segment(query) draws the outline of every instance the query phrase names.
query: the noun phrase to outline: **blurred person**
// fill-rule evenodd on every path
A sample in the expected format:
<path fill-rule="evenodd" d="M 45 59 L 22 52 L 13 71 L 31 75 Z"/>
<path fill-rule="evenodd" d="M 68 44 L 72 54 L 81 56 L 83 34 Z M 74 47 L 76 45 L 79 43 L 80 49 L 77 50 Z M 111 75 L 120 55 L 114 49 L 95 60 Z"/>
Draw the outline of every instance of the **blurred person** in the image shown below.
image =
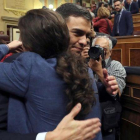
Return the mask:
<path fill-rule="evenodd" d="M 108 10 L 110 11 L 110 15 L 109 19 L 111 19 L 115 17 L 116 13 L 116 12 L 111 4 L 110 6 L 109 4 Z"/>
<path fill-rule="evenodd" d="M 100 7 L 98 10 L 97 17 L 93 19 L 94 30 L 102 33 L 111 34 L 113 26 L 112 22 L 107 18 L 111 15 L 110 14 L 109 10 L 105 7 Z"/>
<path fill-rule="evenodd" d="M 139 7 L 138 2 L 136 2 L 132 0 L 126 0 L 125 6 L 126 10 L 131 12 L 131 14 L 134 14 L 139 13 Z"/>
<path fill-rule="evenodd" d="M 109 4 L 109 1 L 108 0 L 104 0 L 104 4 Z"/>
<path fill-rule="evenodd" d="M 132 16 L 130 12 L 123 9 L 123 6 L 121 1 L 119 0 L 115 0 L 114 3 L 114 7 L 117 13 L 115 16 L 113 28 L 112 35 L 115 36 L 123 36 L 132 35 L 133 31 L 133 21 Z"/>
<path fill-rule="evenodd" d="M 97 7 L 96 5 L 96 9 L 92 12 L 96 15 L 94 16 L 97 17 L 97 13 L 99 8 L 104 6 L 104 2 L 99 2 Z"/>

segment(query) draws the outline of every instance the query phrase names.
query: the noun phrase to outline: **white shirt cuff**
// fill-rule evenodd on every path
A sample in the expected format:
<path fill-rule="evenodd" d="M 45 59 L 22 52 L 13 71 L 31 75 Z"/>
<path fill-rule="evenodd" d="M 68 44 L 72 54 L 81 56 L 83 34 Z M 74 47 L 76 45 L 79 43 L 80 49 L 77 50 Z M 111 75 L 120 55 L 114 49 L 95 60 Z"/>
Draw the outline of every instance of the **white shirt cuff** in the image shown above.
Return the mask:
<path fill-rule="evenodd" d="M 36 139 L 37 140 L 45 140 L 45 139 L 47 132 L 42 132 L 44 133 L 38 133 Z"/>

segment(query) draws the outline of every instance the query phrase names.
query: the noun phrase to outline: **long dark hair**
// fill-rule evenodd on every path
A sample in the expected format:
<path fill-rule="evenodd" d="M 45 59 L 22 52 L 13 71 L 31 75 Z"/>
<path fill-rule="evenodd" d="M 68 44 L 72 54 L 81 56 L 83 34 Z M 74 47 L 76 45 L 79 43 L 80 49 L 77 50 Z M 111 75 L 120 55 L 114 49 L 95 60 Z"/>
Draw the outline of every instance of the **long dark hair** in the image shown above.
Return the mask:
<path fill-rule="evenodd" d="M 28 50 L 36 53 L 41 55 L 42 57 L 46 59 L 50 58 L 55 57 L 57 58 L 57 62 L 56 71 L 60 76 L 65 81 L 67 86 L 66 91 L 67 96 L 68 94 L 69 102 L 67 106 L 68 111 L 70 111 L 75 104 L 79 102 L 82 104 L 82 109 L 80 113 L 80 114 L 85 115 L 89 113 L 93 104 L 95 100 L 94 97 L 94 93 L 92 88 L 92 84 L 88 74 L 88 69 L 87 65 L 84 61 L 80 56 L 74 55 L 67 51 L 68 50 L 69 40 L 69 34 L 68 29 L 64 20 L 59 14 L 48 9 L 36 9 L 28 11 L 25 16 L 21 17 L 19 21 L 19 27 L 21 34 L 20 36 L 24 46 L 26 50 Z"/>
<path fill-rule="evenodd" d="M 48 58 L 55 57 L 68 49 L 69 41 L 69 33 L 65 22 L 61 16 L 55 12 L 52 11 L 48 9 L 35 9 L 27 12 L 26 15 L 20 18 L 18 26 L 19 26 L 20 32 L 21 33 L 20 36 L 23 43 L 24 48 L 27 50 L 40 54 L 42 57 L 47 59 Z"/>

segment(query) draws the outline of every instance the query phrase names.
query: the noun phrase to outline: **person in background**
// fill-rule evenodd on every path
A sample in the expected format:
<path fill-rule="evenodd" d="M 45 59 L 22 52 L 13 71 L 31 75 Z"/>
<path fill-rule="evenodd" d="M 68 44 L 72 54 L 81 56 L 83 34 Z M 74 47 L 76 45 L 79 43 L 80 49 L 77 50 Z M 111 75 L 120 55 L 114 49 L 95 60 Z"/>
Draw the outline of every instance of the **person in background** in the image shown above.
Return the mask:
<path fill-rule="evenodd" d="M 104 0 L 104 4 L 109 4 L 109 1 L 108 0 Z"/>
<path fill-rule="evenodd" d="M 110 14 L 109 10 L 105 7 L 100 7 L 98 10 L 97 17 L 93 19 L 94 30 L 97 32 L 106 33 L 107 34 L 111 34 L 112 32 L 113 26 L 112 22 L 107 18 L 111 15 Z"/>
<path fill-rule="evenodd" d="M 134 14 L 139 13 L 139 7 L 138 2 L 136 2 L 132 0 L 126 0 L 125 6 L 126 10 L 131 12 L 131 14 Z"/>
<path fill-rule="evenodd" d="M 133 21 L 132 16 L 130 12 L 123 9 L 122 1 L 120 0 L 115 0 L 114 3 L 114 7 L 117 13 L 115 16 L 113 28 L 112 35 L 115 36 L 123 36 L 132 35 L 133 31 Z"/>
<path fill-rule="evenodd" d="M 92 12 L 96 9 L 96 4 L 92 4 L 90 5 L 91 9 L 91 13 Z"/>
<path fill-rule="evenodd" d="M 116 12 L 112 5 L 109 5 L 108 10 L 110 11 L 110 15 L 109 19 L 111 19 L 115 17 L 116 13 Z"/>
<path fill-rule="evenodd" d="M 96 15 L 94 16 L 97 17 L 97 13 L 99 8 L 104 6 L 104 2 L 99 2 L 97 7 L 96 5 L 96 9 L 92 12 Z"/>
<path fill-rule="evenodd" d="M 126 72 L 124 68 L 120 62 L 119 61 L 111 60 L 111 57 L 113 45 L 111 39 L 110 41 L 109 37 L 105 36 L 98 36 L 96 37 L 95 37 L 92 43 L 92 46 L 98 45 L 104 49 L 105 53 L 105 58 L 106 68 L 108 72 L 109 75 L 113 75 L 116 79 L 119 86 L 120 93 L 122 94 L 123 91 L 126 85 L 125 80 L 126 76 Z M 101 69 L 102 67 L 103 66 L 99 66 L 98 70 L 101 70 L 99 71 L 98 72 L 100 73 L 96 75 L 102 75 L 102 71 Z M 102 64 L 97 61 L 95 62 L 99 64 L 97 65 L 101 65 Z"/>

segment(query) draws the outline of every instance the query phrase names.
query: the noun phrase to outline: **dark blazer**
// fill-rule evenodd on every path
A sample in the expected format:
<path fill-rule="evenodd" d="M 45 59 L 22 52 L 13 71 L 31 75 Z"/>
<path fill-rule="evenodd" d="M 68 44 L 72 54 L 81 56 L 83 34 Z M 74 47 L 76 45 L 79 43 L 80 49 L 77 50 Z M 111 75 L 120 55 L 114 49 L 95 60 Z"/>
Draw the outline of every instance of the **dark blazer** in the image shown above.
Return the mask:
<path fill-rule="evenodd" d="M 134 0 L 131 4 L 131 6 L 129 10 L 129 4 L 126 3 L 125 6 L 126 10 L 128 10 L 129 11 L 130 9 L 131 14 L 134 14 L 139 13 L 139 7 L 138 2 L 134 2 Z"/>
<path fill-rule="evenodd" d="M 4 94 L 6 93 L 3 94 L 3 91 L 0 91 L 0 139 L 3 140 L 35 140 L 37 135 L 37 133 L 31 134 L 20 134 L 10 133 L 6 132 L 7 128 L 7 119 L 8 105 L 9 99 L 8 95 Z M 14 55 L 10 57 L 5 60 L 6 62 L 10 62 L 16 58 L 19 54 L 15 54 L 17 55 Z"/>
<path fill-rule="evenodd" d="M 133 21 L 131 13 L 129 11 L 123 10 L 119 23 L 119 36 L 123 36 L 132 35 L 133 31 Z M 118 14 L 115 16 L 113 29 L 112 36 L 116 36 L 117 32 L 117 18 Z"/>

